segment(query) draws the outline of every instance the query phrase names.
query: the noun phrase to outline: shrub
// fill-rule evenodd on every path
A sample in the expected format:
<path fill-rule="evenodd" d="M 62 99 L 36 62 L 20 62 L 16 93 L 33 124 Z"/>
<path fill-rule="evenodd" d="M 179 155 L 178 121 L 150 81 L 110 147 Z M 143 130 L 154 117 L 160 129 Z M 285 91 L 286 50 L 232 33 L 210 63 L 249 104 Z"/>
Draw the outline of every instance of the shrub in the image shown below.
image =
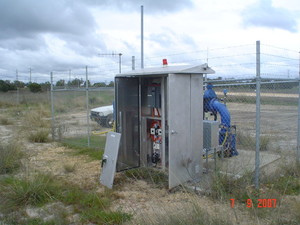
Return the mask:
<path fill-rule="evenodd" d="M 28 89 L 29 88 L 31 92 L 35 93 L 43 91 L 42 90 L 42 88 L 40 84 L 36 83 L 31 83 L 28 85 Z"/>

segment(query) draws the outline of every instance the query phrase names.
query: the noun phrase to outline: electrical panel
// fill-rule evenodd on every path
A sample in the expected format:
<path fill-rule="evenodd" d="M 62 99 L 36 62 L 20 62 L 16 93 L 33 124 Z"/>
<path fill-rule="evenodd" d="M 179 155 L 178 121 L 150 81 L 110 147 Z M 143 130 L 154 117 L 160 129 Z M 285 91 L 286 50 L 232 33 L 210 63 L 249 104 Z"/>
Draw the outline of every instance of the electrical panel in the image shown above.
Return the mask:
<path fill-rule="evenodd" d="M 160 108 L 161 106 L 161 88 L 159 84 L 153 84 L 150 86 L 148 86 L 147 101 L 148 104 L 146 105 L 149 107 L 156 108 Z"/>
<path fill-rule="evenodd" d="M 217 121 L 204 120 L 203 123 L 203 148 L 208 150 L 211 149 L 217 148 L 219 144 L 219 122 Z"/>

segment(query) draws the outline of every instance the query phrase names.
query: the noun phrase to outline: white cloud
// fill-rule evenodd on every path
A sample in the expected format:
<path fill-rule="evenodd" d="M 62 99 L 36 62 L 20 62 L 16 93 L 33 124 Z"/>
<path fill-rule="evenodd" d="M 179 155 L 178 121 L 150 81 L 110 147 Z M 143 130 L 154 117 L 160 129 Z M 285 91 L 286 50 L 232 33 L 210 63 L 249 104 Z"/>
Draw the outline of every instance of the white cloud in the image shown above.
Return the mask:
<path fill-rule="evenodd" d="M 131 69 L 131 55 L 136 57 L 136 68 L 139 68 L 140 52 L 140 5 L 144 4 L 144 35 L 145 65 L 160 65 L 162 57 L 168 57 L 170 63 L 192 62 L 201 63 L 206 61 L 207 49 L 248 44 L 255 44 L 255 40 L 261 40 L 261 42 L 298 50 L 299 46 L 299 5 L 298 0 L 289 0 L 289 5 L 283 0 L 230 0 L 226 1 L 220 0 L 201 1 L 195 0 L 168 0 L 164 1 L 142 0 L 105 0 L 101 1 L 91 0 L 74 1 L 70 0 L 53 1 L 47 0 L 42 1 L 28 0 L 0 0 L 0 71 L 2 76 L 13 77 L 16 69 L 26 71 L 32 67 L 36 73 L 48 73 L 52 70 L 61 71 L 78 70 L 78 74 L 84 74 L 84 66 L 88 65 L 91 69 L 91 75 L 95 79 L 112 79 L 114 74 L 118 72 L 118 57 L 99 57 L 98 53 L 122 53 L 123 69 Z M 218 61 L 216 65 L 234 63 L 238 64 L 239 58 L 233 58 L 234 62 Z M 248 68 L 244 68 L 245 73 Z"/>
<path fill-rule="evenodd" d="M 297 21 L 295 17 L 291 11 L 283 8 L 274 7 L 272 4 L 272 0 L 262 0 L 248 8 L 243 12 L 244 16 L 244 22 L 245 26 L 260 26 L 272 28 L 277 28 L 290 31 L 291 32 L 297 32 L 298 30 L 298 26 Z"/>

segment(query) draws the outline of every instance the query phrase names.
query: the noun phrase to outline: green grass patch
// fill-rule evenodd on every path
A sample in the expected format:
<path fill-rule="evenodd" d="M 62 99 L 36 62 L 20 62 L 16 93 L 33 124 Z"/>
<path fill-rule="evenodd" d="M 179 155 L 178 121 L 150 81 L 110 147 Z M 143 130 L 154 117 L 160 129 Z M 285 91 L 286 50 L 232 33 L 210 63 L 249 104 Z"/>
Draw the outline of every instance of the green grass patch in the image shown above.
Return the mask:
<path fill-rule="evenodd" d="M 0 174 L 4 174 L 11 173 L 18 169 L 21 165 L 21 160 L 24 156 L 24 153 L 19 149 L 21 148 L 20 145 L 16 144 L 2 145 L 1 143 L 0 148 Z"/>
<path fill-rule="evenodd" d="M 246 202 L 246 200 L 250 198 L 252 199 L 256 199 L 258 194 L 255 190 L 251 188 L 252 183 L 252 179 L 253 177 L 251 173 L 249 173 L 238 179 L 236 179 L 229 175 L 225 173 L 222 173 L 218 172 L 213 176 L 211 190 L 211 195 L 213 199 L 226 200 L 233 198 L 238 200 L 242 202 Z"/>
<path fill-rule="evenodd" d="M 82 220 L 84 221 L 88 221 L 94 224 L 105 224 L 109 225 L 109 224 L 113 225 L 118 224 L 122 224 L 127 221 L 129 221 L 132 217 L 132 216 L 126 213 L 118 212 L 113 212 L 99 211 L 99 209 L 95 208 L 92 207 L 82 213 Z"/>
<path fill-rule="evenodd" d="M 286 195 L 299 195 L 300 193 L 300 165 L 296 163 L 290 163 L 287 165 L 285 165 L 280 168 L 277 173 L 271 176 L 269 176 L 264 179 L 265 181 L 265 185 L 270 189 Z"/>
<path fill-rule="evenodd" d="M 227 174 L 218 172 L 215 174 L 212 180 L 211 191 L 211 196 L 215 199 L 223 200 L 227 200 L 233 198 L 245 204 L 247 199 L 253 199 L 253 205 L 257 204 L 254 199 L 275 199 L 279 200 L 282 196 L 291 195 L 300 195 L 300 165 L 291 163 L 281 168 L 275 173 L 271 175 L 262 175 L 260 181 L 260 189 L 256 190 L 254 186 L 254 177 L 253 173 L 249 173 L 238 179 L 235 179 L 231 176 Z"/>
<path fill-rule="evenodd" d="M 52 176 L 43 174 L 38 174 L 31 178 L 23 178 L 19 179 L 14 177 L 10 177 L 5 179 L 1 181 L 1 185 L 0 189 L 1 191 L 0 195 L 3 200 L 3 206 L 1 203 L 1 208 L 5 210 L 12 210 L 17 209 L 20 207 L 29 205 L 38 206 L 45 204 L 59 196 L 60 192 L 60 186 Z"/>
<path fill-rule="evenodd" d="M 1 211 L 8 214 L 6 215 L 11 215 L 11 212 L 19 210 L 27 206 L 32 206 L 41 207 L 49 202 L 59 201 L 67 205 L 73 205 L 74 209 L 74 213 L 79 213 L 81 220 L 84 224 L 90 223 L 97 224 L 121 224 L 125 221 L 128 221 L 131 217 L 131 215 L 118 211 L 111 211 L 110 206 L 112 201 L 115 197 L 113 191 L 105 191 L 100 193 L 95 190 L 85 190 L 78 186 L 64 181 L 51 175 L 45 174 L 38 174 L 30 178 L 28 177 L 23 178 L 9 177 L 0 179 L 0 200 L 1 198 L 0 207 Z M 26 222 L 26 224 L 52 224 L 54 222 L 38 223 L 42 221 L 38 219 L 31 219 Z M 11 218 L 12 220 L 17 218 Z"/>
<path fill-rule="evenodd" d="M 63 139 L 62 142 L 61 142 L 63 146 L 73 149 L 75 154 L 80 154 L 87 155 L 93 159 L 98 160 L 102 159 L 103 151 L 105 147 L 106 137 L 104 136 L 96 136 L 94 135 L 90 137 L 90 147 L 86 147 L 88 142 L 87 137 L 80 137 Z"/>
<path fill-rule="evenodd" d="M 131 215 L 118 211 L 115 212 L 110 210 L 109 208 L 114 197 L 114 193 L 110 191 L 106 191 L 103 193 L 99 193 L 90 190 L 86 191 L 76 186 L 71 187 L 67 184 L 63 194 L 60 199 L 63 203 L 74 205 L 77 213 L 80 213 L 82 222 L 88 222 L 96 224 L 121 224 L 126 221 L 130 220 Z"/>

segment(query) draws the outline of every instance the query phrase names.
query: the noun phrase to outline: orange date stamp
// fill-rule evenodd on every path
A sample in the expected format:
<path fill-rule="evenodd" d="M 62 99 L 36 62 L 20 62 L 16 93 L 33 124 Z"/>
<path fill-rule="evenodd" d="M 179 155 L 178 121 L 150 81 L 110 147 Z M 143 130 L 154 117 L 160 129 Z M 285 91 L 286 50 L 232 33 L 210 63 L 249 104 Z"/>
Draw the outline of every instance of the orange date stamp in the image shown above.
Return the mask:
<path fill-rule="evenodd" d="M 251 199 L 247 199 L 246 202 L 246 207 L 251 208 L 255 207 L 258 208 L 276 208 L 277 200 L 278 199 L 257 199 L 254 201 Z M 230 199 L 230 204 L 231 208 L 234 208 L 235 200 L 236 199 Z"/>

